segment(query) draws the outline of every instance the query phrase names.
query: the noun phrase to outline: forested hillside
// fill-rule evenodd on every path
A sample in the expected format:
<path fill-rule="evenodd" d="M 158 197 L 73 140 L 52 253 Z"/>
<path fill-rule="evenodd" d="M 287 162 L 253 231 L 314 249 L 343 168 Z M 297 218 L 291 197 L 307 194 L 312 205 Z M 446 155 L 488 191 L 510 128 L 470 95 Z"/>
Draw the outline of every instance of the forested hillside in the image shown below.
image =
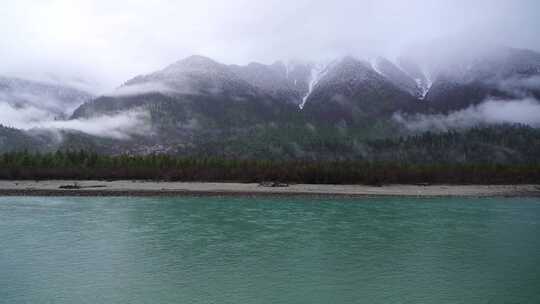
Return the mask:
<path fill-rule="evenodd" d="M 0 178 L 5 179 L 151 179 L 183 181 L 228 181 L 247 182 L 278 181 L 296 183 L 357 183 L 377 185 L 387 183 L 473 183 L 481 184 L 514 183 L 540 183 L 540 130 L 518 126 L 509 126 L 505 128 L 477 128 L 463 133 L 451 132 L 437 134 L 431 133 L 405 138 L 378 140 L 364 144 L 365 154 L 351 159 L 330 157 L 326 160 L 303 158 L 278 158 L 266 157 L 275 147 L 270 144 L 268 152 L 251 147 L 257 152 L 253 158 L 237 158 L 217 153 L 200 151 L 189 156 L 155 155 L 129 155 L 107 156 L 84 150 L 58 152 L 50 154 L 40 154 L 27 152 L 7 153 L 0 156 Z M 324 151 L 352 151 L 356 148 L 344 141 L 312 142 Z"/>

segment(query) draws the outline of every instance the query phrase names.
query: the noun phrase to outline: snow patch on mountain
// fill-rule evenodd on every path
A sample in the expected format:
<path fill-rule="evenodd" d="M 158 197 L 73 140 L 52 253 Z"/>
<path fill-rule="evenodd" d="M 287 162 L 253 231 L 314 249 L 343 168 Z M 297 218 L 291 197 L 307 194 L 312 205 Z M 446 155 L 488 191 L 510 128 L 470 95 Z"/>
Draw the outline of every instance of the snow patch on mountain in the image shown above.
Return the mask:
<path fill-rule="evenodd" d="M 370 64 L 372 69 L 379 74 L 383 76 L 385 76 L 383 72 L 382 72 L 378 66 L 378 58 L 370 58 L 369 61 Z"/>
<path fill-rule="evenodd" d="M 425 79 L 416 78 L 414 79 L 417 85 L 417 86 L 420 90 L 420 100 L 424 100 L 428 93 L 431 88 L 432 84 L 433 84 L 430 78 L 426 77 Z"/>
<path fill-rule="evenodd" d="M 300 103 L 299 107 L 302 111 L 307 101 L 315 88 L 320 81 L 326 75 L 333 64 L 334 63 L 319 63 L 321 64 L 317 64 L 312 67 L 309 82 L 308 89 L 307 93 L 303 96 L 301 104 Z"/>
<path fill-rule="evenodd" d="M 433 85 L 434 79 L 432 74 L 427 71 L 427 69 L 423 68 L 422 71 L 423 77 L 423 81 L 422 86 L 420 86 L 422 94 L 420 99 L 423 100 L 424 100 L 431 89 Z"/>

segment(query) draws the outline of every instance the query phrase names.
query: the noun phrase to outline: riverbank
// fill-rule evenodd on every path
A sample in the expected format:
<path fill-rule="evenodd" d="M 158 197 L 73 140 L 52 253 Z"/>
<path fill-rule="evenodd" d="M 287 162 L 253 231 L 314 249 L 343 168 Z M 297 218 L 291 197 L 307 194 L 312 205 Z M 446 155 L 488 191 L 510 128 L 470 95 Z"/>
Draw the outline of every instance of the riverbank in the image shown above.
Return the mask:
<path fill-rule="evenodd" d="M 408 196 L 432 197 L 436 196 L 449 197 L 453 196 L 457 197 L 464 196 L 489 197 L 540 196 L 540 185 L 386 185 L 381 187 L 360 185 L 309 185 L 305 184 L 285 185 L 274 187 L 252 183 L 241 183 L 167 182 L 145 181 L 82 181 L 52 180 L 50 181 L 0 181 L 0 196 L 167 196 L 190 195 L 298 195 L 331 196 Z"/>

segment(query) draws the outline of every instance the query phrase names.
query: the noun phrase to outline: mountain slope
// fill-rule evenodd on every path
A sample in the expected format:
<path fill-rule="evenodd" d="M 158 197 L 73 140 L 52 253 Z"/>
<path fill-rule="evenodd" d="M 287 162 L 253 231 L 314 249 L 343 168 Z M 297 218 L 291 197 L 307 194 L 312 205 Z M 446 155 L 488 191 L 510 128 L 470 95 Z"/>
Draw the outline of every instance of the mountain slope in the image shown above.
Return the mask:
<path fill-rule="evenodd" d="M 377 59 L 372 62 L 372 66 L 374 70 L 375 70 L 395 85 L 401 89 L 407 92 L 411 95 L 419 99 L 422 98 L 422 92 L 421 83 L 417 83 L 414 79 L 401 69 L 390 61 L 382 57 L 378 57 Z M 416 77 L 422 77 L 421 75 Z"/>
<path fill-rule="evenodd" d="M 540 54 L 532 51 L 501 47 L 478 53 L 471 52 L 465 56 L 453 55 L 457 58 L 447 59 L 452 64 L 440 64 L 436 67 L 432 67 L 431 74 L 435 75 L 433 83 L 425 98 L 430 112 L 440 112 L 447 113 L 481 103 L 488 98 L 517 99 L 532 96 L 538 98 L 540 93 Z"/>
<path fill-rule="evenodd" d="M 48 152 L 53 150 L 54 146 L 53 139 L 46 134 L 42 134 L 38 132 L 32 134 L 24 131 L 0 125 L 0 153 L 19 151 L 40 152 Z"/>
<path fill-rule="evenodd" d="M 251 63 L 245 66 L 233 65 L 229 66 L 232 71 L 239 77 L 273 97 L 274 99 L 299 104 L 303 96 L 307 93 L 310 69 L 309 65 L 297 64 L 287 66 L 280 62 L 270 65 L 266 65 L 258 63 Z"/>
<path fill-rule="evenodd" d="M 156 85 L 158 91 L 168 90 L 173 94 L 183 94 L 216 95 L 241 98 L 260 97 L 260 92 L 254 87 L 239 77 L 234 73 L 225 65 L 203 56 L 192 56 L 174 63 L 162 70 L 146 75 L 136 77 L 128 81 L 124 84 L 123 89 L 127 89 L 131 88 L 135 93 L 139 86 L 141 90 L 152 90 L 152 85 Z"/>
<path fill-rule="evenodd" d="M 270 91 L 250 83 L 239 76 L 236 69 L 199 56 L 194 56 L 178 62 L 160 71 L 147 75 L 139 76 L 129 81 L 114 94 L 98 98 L 83 105 L 74 112 L 72 119 L 86 118 L 134 110 L 146 111 L 150 114 L 153 133 L 144 138 L 137 138 L 138 142 L 133 141 L 132 151 L 146 150 L 150 152 L 174 149 L 186 149 L 194 145 L 198 138 L 208 139 L 229 136 L 233 137 L 242 135 L 254 128 L 276 125 L 300 119 L 297 110 L 297 105 L 290 100 L 279 98 Z"/>
<path fill-rule="evenodd" d="M 353 125 L 358 124 L 363 125 L 368 121 L 389 117 L 393 113 L 406 108 L 416 100 L 412 95 L 398 87 L 389 80 L 371 68 L 370 64 L 350 57 L 346 57 L 332 65 L 324 76 L 318 83 L 306 102 L 305 110 L 308 116 L 330 123 L 344 122 Z"/>

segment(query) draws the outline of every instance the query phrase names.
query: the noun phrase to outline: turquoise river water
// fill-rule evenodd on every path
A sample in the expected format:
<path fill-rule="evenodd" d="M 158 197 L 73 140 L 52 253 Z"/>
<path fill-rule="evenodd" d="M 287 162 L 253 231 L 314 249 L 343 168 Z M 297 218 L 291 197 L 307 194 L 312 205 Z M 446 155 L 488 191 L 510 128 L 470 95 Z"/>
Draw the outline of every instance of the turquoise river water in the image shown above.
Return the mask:
<path fill-rule="evenodd" d="M 138 198 L 0 197 L 0 303 L 286 303 L 434 303 L 501 304 L 540 303 L 540 198 L 367 198 L 363 199 L 218 197 Z"/>

